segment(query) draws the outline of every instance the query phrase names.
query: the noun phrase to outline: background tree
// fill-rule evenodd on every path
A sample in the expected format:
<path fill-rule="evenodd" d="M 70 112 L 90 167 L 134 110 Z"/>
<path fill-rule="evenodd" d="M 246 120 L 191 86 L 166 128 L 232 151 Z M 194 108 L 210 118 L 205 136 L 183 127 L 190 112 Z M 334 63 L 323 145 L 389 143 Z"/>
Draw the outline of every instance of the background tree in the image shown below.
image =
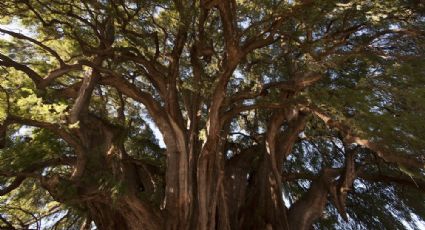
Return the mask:
<path fill-rule="evenodd" d="M 425 213 L 424 192 L 425 116 L 424 5 L 419 1 L 363 1 L 210 0 L 192 1 L 180 0 L 168 1 L 92 0 L 76 1 L 54 0 L 6 0 L 1 2 L 0 91 L 0 226 L 10 229 L 34 228 L 89 229 L 93 224 L 99 229 L 291 229 L 329 228 L 360 229 L 408 228 L 422 223 Z"/>

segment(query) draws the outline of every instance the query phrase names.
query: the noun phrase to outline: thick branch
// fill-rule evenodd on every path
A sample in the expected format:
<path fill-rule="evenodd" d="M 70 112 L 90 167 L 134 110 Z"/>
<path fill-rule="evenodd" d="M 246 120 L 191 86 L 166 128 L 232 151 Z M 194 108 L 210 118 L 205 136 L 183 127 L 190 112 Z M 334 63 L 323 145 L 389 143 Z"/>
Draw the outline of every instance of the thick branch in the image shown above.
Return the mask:
<path fill-rule="evenodd" d="M 230 59 L 238 55 L 239 51 L 239 32 L 237 27 L 236 18 L 236 1 L 232 0 L 228 0 L 226 1 L 222 1 L 218 4 L 218 8 L 220 13 L 221 20 L 223 24 L 223 29 L 225 44 L 227 55 L 226 59 Z"/>
<path fill-rule="evenodd" d="M 0 196 L 1 196 L 5 195 L 9 193 L 15 189 L 19 187 L 26 178 L 27 177 L 21 176 L 17 176 L 10 185 L 4 188 L 0 189 Z"/>
<path fill-rule="evenodd" d="M 82 70 L 82 66 L 80 64 L 76 64 L 70 65 L 65 64 L 60 67 L 61 68 L 55 69 L 49 72 L 48 76 L 44 78 L 42 82 L 40 83 L 39 88 L 44 88 L 57 78 L 61 76 L 75 70 Z"/>
<path fill-rule="evenodd" d="M 280 135 L 278 139 L 277 150 L 277 160 L 279 166 L 282 162 L 291 152 L 295 142 L 298 140 L 299 133 L 303 131 L 307 122 L 307 120 L 308 116 L 305 114 L 301 114 L 303 113 L 296 114 L 296 111 L 291 111 L 286 115 L 288 120 L 289 118 L 289 123 L 287 129 L 284 130 L 281 136 Z M 297 115 L 294 117 L 290 117 L 293 116 Z"/>
<path fill-rule="evenodd" d="M 305 230 L 310 229 L 315 220 L 321 216 L 325 207 L 327 201 L 328 191 L 332 178 L 338 175 L 338 171 L 332 170 L 324 169 L 320 177 L 314 180 L 313 181 L 311 186 L 307 192 L 296 202 L 291 206 L 289 211 L 288 218 L 290 222 L 290 229 L 296 230 L 294 229 Z"/>
<path fill-rule="evenodd" d="M 95 71 L 86 71 L 84 74 L 84 79 L 81 86 L 77 97 L 70 111 L 69 120 L 71 124 L 74 124 L 78 122 L 82 116 L 86 115 L 88 111 L 88 107 L 90 102 L 91 95 L 97 80 L 99 78 L 99 74 Z"/>
<path fill-rule="evenodd" d="M 168 82 L 166 104 L 166 108 L 169 115 L 173 121 L 179 125 L 181 130 L 184 127 L 182 114 L 179 108 L 178 98 L 177 93 L 177 83 L 180 73 L 180 58 L 182 54 L 187 38 L 188 28 L 186 24 L 188 20 L 184 7 L 180 1 L 175 1 L 178 9 L 181 22 L 177 33 L 176 38 L 173 49 L 171 53 L 171 57 L 168 74 Z"/>

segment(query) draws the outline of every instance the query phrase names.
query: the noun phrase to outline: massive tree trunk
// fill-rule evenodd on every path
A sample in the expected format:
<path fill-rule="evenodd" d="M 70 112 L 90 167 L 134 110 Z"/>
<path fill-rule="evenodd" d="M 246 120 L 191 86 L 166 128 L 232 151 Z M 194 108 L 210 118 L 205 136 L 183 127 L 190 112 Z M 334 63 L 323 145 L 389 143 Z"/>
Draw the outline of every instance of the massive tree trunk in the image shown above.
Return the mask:
<path fill-rule="evenodd" d="M 63 178 L 57 175 L 43 178 L 43 186 L 59 201 L 70 205 L 86 213 L 87 220 L 92 220 L 99 229 L 271 229 L 297 229 L 293 226 L 309 225 L 320 215 L 323 204 L 316 211 L 317 215 L 307 220 L 302 219 L 298 214 L 310 209 L 304 201 L 289 210 L 284 206 L 282 197 L 283 191 L 280 167 L 296 141 L 299 132 L 303 129 L 307 115 L 297 113 L 291 117 L 277 112 L 271 119 L 266 138 L 261 140 L 259 144 L 247 148 L 230 158 L 225 156 L 226 143 L 222 137 L 224 132 L 211 134 L 212 138 L 207 140 L 202 147 L 198 143 L 189 145 L 186 136 L 179 133 L 179 127 L 166 127 L 167 161 L 165 175 L 144 162 L 133 159 L 125 152 L 122 129 L 90 114 L 80 119 L 79 127 L 72 130 L 72 134 L 76 141 L 78 156 L 73 175 L 79 175 L 69 178 Z M 328 190 L 321 190 L 320 202 L 324 202 Z M 155 177 L 163 177 L 166 184 L 157 184 Z M 148 197 L 165 189 L 165 193 L 156 198 Z M 279 130 L 286 120 L 284 132 Z M 193 146 L 189 152 L 188 146 Z M 312 191 L 318 190 L 313 186 Z"/>
<path fill-rule="evenodd" d="M 281 187 L 275 177 L 271 159 L 268 154 L 264 144 L 250 147 L 230 159 L 226 159 L 223 152 L 223 143 L 217 138 L 215 145 L 206 142 L 202 151 L 194 154 L 200 155 L 195 168 L 192 160 L 187 159 L 187 152 L 167 149 L 168 162 L 166 175 L 155 175 L 156 170 L 150 170 L 148 165 L 130 158 L 125 152 L 122 141 L 122 130 L 104 122 L 98 118 L 89 116 L 88 120 L 82 119 L 79 128 L 73 132 L 81 145 L 80 157 L 84 156 L 84 164 L 76 163 L 79 176 L 69 179 L 58 176 L 45 177 L 42 184 L 51 194 L 57 200 L 77 208 L 87 215 L 88 220 L 93 220 L 98 228 L 105 229 L 168 229 L 287 229 L 286 208 L 283 204 Z M 146 195 L 160 192 L 152 176 L 165 176 L 166 183 L 163 201 L 154 200 Z M 196 183 L 187 187 L 193 178 L 198 178 Z M 165 209 L 160 209 L 161 201 L 165 205 Z M 296 135 L 298 130 L 292 131 L 292 135 Z"/>

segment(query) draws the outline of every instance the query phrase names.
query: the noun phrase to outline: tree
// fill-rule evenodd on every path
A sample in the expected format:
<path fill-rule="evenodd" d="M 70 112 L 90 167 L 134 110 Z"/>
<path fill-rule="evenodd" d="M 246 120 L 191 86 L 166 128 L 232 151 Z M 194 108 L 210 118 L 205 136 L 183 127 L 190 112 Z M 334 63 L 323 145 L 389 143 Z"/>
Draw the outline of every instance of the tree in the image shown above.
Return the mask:
<path fill-rule="evenodd" d="M 1 2 L 0 93 L 0 200 L 0 226 L 9 229 L 34 228 L 89 229 L 93 223 L 98 229 L 284 229 L 336 228 L 353 229 L 405 228 L 420 223 L 425 216 L 424 190 L 425 118 L 425 34 L 424 5 L 421 1 L 265 0 L 138 1 L 124 0 L 89 1 L 43 0 L 6 0 Z"/>

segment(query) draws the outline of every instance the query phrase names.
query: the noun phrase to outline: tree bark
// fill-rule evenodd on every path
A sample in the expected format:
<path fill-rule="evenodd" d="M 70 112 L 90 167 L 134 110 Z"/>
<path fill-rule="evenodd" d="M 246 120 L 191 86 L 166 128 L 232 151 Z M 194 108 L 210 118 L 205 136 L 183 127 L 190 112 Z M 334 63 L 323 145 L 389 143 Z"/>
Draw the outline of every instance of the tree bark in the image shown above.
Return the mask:
<path fill-rule="evenodd" d="M 83 150 L 77 157 L 86 158 L 79 178 L 67 178 L 56 175 L 51 177 L 47 176 L 42 179 L 42 186 L 58 201 L 76 208 L 87 215 L 96 225 L 100 229 L 138 229 L 143 228 L 156 230 L 164 228 L 163 217 L 159 208 L 152 205 L 154 201 L 145 193 L 159 193 L 153 184 L 152 172 L 141 162 L 135 162 L 125 152 L 120 128 L 104 122 L 100 119 L 90 115 L 80 120 L 80 127 L 73 132 L 78 138 Z M 77 159 L 76 167 L 80 166 Z"/>

